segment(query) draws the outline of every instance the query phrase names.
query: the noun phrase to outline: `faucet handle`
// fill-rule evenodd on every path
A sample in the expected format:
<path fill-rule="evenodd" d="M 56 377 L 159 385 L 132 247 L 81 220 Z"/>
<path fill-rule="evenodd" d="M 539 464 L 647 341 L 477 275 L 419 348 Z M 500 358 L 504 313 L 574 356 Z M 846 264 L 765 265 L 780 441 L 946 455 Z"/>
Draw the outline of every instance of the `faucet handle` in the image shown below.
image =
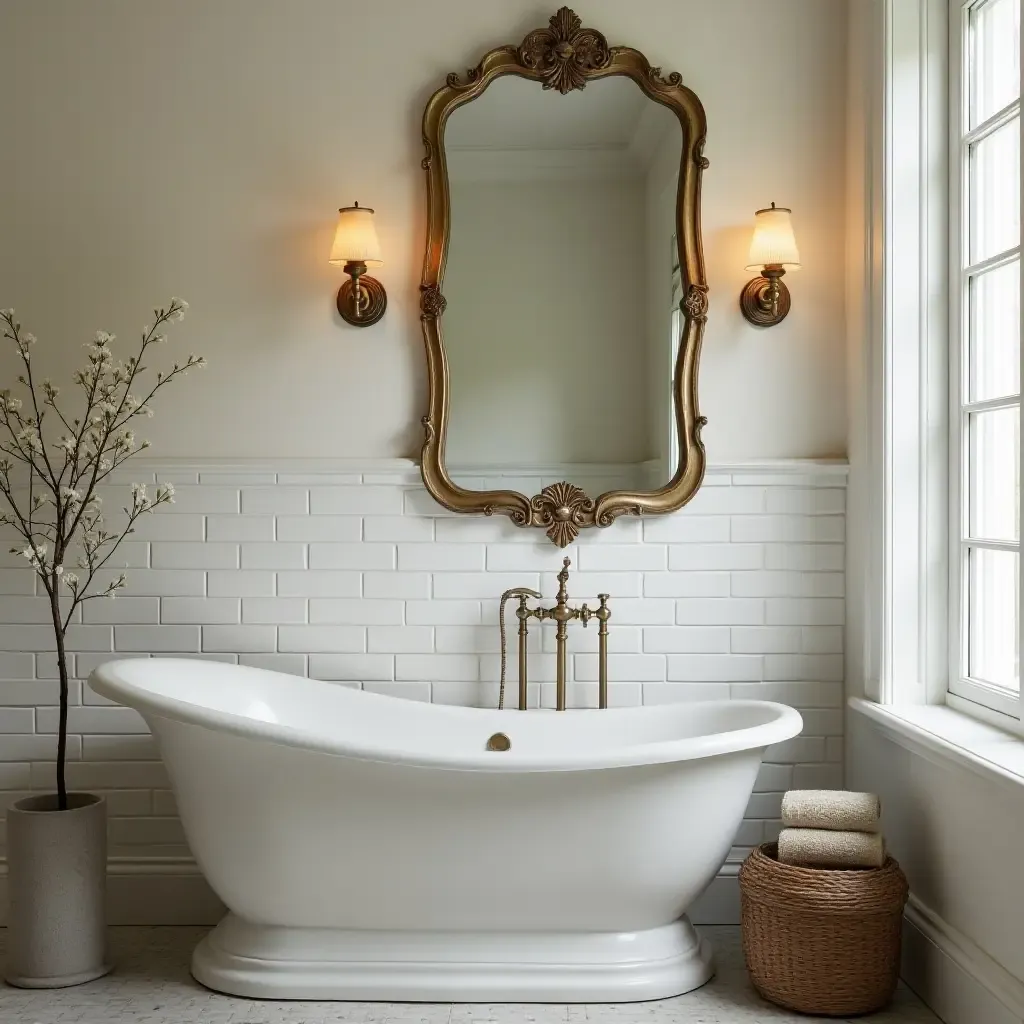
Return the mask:
<path fill-rule="evenodd" d="M 605 623 L 611 618 L 611 612 L 607 605 L 610 595 L 606 593 L 597 594 L 600 604 L 599 609 L 592 609 L 585 603 L 580 607 L 578 616 L 585 628 L 591 618 L 596 618 Z"/>
<path fill-rule="evenodd" d="M 558 604 L 566 604 L 568 599 L 567 586 L 569 575 L 569 568 L 571 564 L 570 558 L 566 557 L 563 560 L 563 568 L 556 576 L 559 586 L 556 600 Z"/>

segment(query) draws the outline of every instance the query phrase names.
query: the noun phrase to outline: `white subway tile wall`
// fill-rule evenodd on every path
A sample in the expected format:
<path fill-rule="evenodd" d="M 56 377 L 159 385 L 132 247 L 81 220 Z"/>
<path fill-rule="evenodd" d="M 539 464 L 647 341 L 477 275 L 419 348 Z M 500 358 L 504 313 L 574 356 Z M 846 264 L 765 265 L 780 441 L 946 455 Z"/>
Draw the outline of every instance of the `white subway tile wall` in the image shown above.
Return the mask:
<path fill-rule="evenodd" d="M 713 468 L 692 504 L 674 516 L 586 531 L 563 552 L 536 530 L 519 530 L 503 517 L 453 517 L 426 494 L 411 463 L 397 461 L 326 468 L 301 464 L 203 467 L 136 462 L 131 480 L 177 480 L 176 503 L 142 520 L 126 554 L 128 587 L 117 600 L 89 602 L 70 634 L 71 694 L 68 783 L 109 797 L 111 854 L 128 858 L 189 856 L 164 771 L 140 717 L 93 694 L 83 682 L 95 666 L 112 657 L 195 656 L 257 666 L 410 699 L 495 707 L 499 666 L 498 599 L 509 586 L 531 586 L 552 598 L 563 555 L 574 561 L 569 594 L 576 603 L 611 593 L 611 701 L 617 706 L 724 698 L 778 700 L 802 710 L 804 734 L 769 750 L 731 856 L 739 860 L 753 844 L 776 837 L 781 793 L 789 787 L 829 787 L 842 785 L 845 465 L 823 463 L 785 463 Z M 0 791 L 5 804 L 26 792 L 53 787 L 56 669 L 45 603 L 37 595 L 31 570 L 9 558 L 0 569 Z M 597 704 L 596 633 L 572 634 L 570 700 L 581 707 Z M 539 625 L 532 634 L 530 705 L 554 705 L 553 637 Z M 124 502 L 118 487 L 109 487 L 113 508 Z"/>

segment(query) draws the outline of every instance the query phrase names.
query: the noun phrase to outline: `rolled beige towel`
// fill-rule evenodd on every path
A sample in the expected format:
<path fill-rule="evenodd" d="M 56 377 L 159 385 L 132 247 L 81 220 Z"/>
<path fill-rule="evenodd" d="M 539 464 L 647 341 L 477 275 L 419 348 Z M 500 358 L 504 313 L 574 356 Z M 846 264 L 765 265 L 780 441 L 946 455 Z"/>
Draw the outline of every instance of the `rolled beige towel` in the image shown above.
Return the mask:
<path fill-rule="evenodd" d="M 844 791 L 818 790 L 791 790 L 784 795 L 781 810 L 783 826 L 789 828 L 825 829 L 839 831 L 878 832 L 880 827 L 880 800 L 875 794 Z"/>
<path fill-rule="evenodd" d="M 802 866 L 828 868 L 881 868 L 885 858 L 883 837 L 877 833 L 871 833 L 804 828 L 785 828 L 780 833 L 778 843 L 778 858 L 781 863 Z"/>

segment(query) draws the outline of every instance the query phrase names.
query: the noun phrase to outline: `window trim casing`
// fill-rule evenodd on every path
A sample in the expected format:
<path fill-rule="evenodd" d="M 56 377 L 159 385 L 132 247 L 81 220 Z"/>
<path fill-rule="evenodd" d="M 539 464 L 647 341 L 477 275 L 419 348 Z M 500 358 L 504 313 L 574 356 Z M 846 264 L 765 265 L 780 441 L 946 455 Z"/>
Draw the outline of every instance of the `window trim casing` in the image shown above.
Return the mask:
<path fill-rule="evenodd" d="M 883 704 L 943 703 L 947 688 L 948 654 L 948 249 L 948 0 L 877 0 L 869 29 L 882 53 L 882 94 L 877 104 L 878 127 L 868 126 L 869 144 L 879 149 L 881 160 L 868 166 L 866 212 L 869 222 L 878 219 L 879 243 L 869 258 L 880 270 L 878 291 L 869 299 L 869 331 L 868 404 L 875 425 L 867 424 L 869 448 L 867 487 L 871 530 L 878 539 L 877 580 L 867 576 L 862 597 L 868 660 L 878 671 L 865 676 L 865 694 Z"/>

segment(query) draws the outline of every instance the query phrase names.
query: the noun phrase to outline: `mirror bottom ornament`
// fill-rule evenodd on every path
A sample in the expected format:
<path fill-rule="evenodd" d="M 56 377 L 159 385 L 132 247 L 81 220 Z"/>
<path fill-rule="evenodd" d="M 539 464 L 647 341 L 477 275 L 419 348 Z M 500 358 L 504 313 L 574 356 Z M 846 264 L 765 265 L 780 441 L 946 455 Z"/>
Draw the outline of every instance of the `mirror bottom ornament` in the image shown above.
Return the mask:
<path fill-rule="evenodd" d="M 582 489 L 566 481 L 562 481 L 546 487 L 529 501 L 535 526 L 546 527 L 547 536 L 559 547 L 565 547 L 578 536 L 580 528 L 595 523 L 595 501 L 587 496 Z"/>

